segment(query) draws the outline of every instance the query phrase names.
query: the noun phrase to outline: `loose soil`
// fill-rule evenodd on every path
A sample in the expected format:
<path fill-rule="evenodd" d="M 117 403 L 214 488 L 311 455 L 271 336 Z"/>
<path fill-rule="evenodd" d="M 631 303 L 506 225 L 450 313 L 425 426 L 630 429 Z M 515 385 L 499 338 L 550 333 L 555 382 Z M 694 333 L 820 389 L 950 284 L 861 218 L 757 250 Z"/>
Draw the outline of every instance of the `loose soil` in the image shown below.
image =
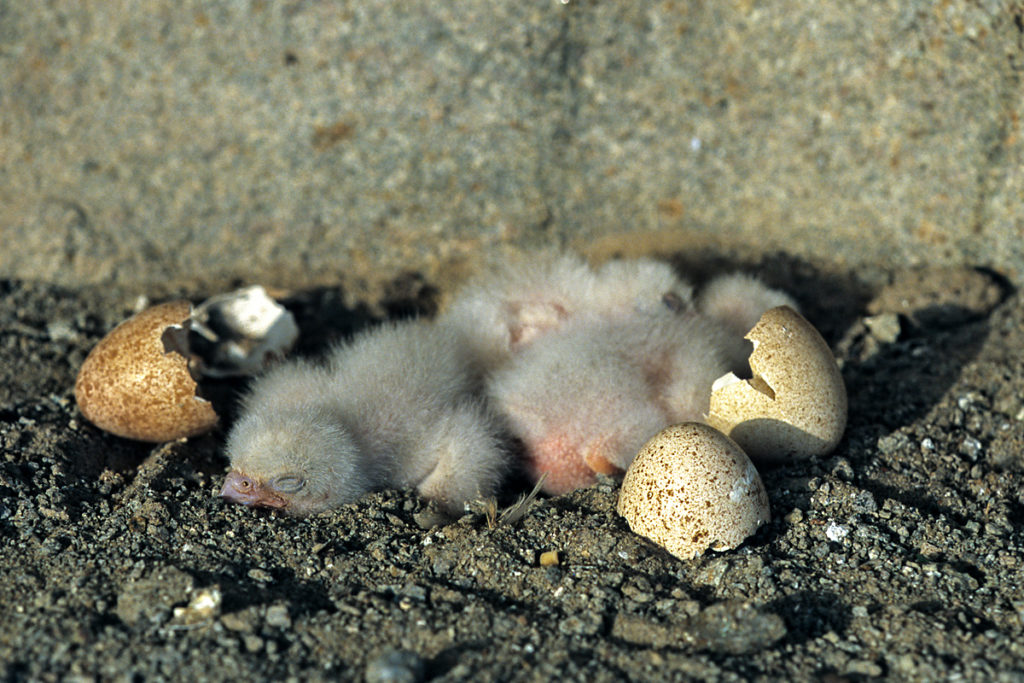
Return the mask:
<path fill-rule="evenodd" d="M 834 455 L 818 460 L 762 469 L 774 518 L 740 548 L 681 562 L 632 532 L 615 511 L 618 482 L 611 478 L 566 496 L 535 499 L 520 520 L 499 522 L 484 508 L 434 527 L 439 518 L 411 491 L 384 491 L 314 519 L 295 519 L 227 504 L 216 495 L 226 467 L 222 432 L 156 447 L 103 434 L 80 416 L 71 393 L 76 372 L 92 345 L 132 311 L 133 292 L 93 290 L 71 292 L 42 283 L 0 281 L 0 678 L 7 680 L 425 680 L 524 681 L 701 680 L 1024 679 L 1024 491 L 1021 486 L 1024 421 L 1024 301 L 997 274 L 975 269 L 923 269 L 862 283 L 857 277 L 775 256 L 745 265 L 796 294 L 840 359 L 850 398 L 849 430 Z M 403 275 L 372 301 L 349 301 L 342 286 L 290 293 L 285 300 L 305 333 L 298 354 L 316 355 L 333 341 L 385 317 L 432 311 L 445 288 Z M 242 381 L 207 387 L 228 427 Z M 515 479 L 498 505 L 507 506 L 528 487 Z M 180 291 L 197 303 L 213 291 Z M 681 256 L 672 262 L 706 276 Z"/>

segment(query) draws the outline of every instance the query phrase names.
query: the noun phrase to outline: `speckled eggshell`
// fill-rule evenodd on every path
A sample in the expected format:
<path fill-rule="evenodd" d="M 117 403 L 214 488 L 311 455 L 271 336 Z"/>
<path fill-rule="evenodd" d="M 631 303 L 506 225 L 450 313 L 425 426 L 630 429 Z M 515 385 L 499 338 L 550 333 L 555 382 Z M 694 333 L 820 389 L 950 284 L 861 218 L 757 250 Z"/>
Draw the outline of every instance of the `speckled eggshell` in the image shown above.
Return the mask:
<path fill-rule="evenodd" d="M 738 546 L 762 524 L 770 519 L 770 509 L 765 488 L 752 462 L 736 443 L 714 428 L 701 423 L 684 423 L 666 428 L 647 442 L 628 469 L 622 483 L 617 508 L 634 532 L 655 542 L 680 559 L 690 559 L 703 553 L 706 549 L 725 550 Z"/>
<path fill-rule="evenodd" d="M 768 310 L 746 336 L 755 345 L 749 361 L 754 378 L 742 381 L 731 373 L 720 378 L 713 385 L 707 422 L 735 440 L 750 457 L 759 462 L 785 462 L 828 454 L 836 447 L 845 429 L 847 417 L 847 395 L 840 371 L 828 346 L 816 329 L 797 312 L 785 305 Z"/>
<path fill-rule="evenodd" d="M 75 397 L 82 414 L 99 428 L 122 437 L 153 442 L 163 442 L 207 432 L 217 424 L 217 416 L 210 402 L 196 396 L 197 384 L 190 374 L 186 358 L 174 351 L 165 351 L 162 335 L 171 325 L 183 325 L 190 315 L 191 305 L 186 301 L 176 301 L 151 307 L 121 323 L 97 344 L 83 363 L 76 380 Z"/>

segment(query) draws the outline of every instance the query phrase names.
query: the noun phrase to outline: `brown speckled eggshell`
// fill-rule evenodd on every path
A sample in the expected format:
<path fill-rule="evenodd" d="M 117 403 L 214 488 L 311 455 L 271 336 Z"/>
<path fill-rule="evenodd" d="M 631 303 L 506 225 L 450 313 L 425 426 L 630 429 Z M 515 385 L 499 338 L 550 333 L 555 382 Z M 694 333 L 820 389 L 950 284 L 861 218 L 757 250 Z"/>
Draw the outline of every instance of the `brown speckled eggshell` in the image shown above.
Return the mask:
<path fill-rule="evenodd" d="M 154 442 L 163 442 L 196 435 L 210 430 L 217 424 L 217 416 L 210 403 L 196 395 L 197 385 L 189 372 L 187 360 L 177 352 L 165 352 L 162 335 L 169 326 L 182 324 L 190 316 L 191 306 L 188 301 L 175 301 L 151 307 L 121 323 L 97 344 L 83 363 L 76 380 L 75 397 L 82 414 L 99 428 L 125 438 Z"/>
<path fill-rule="evenodd" d="M 621 487 L 617 508 L 634 532 L 653 541 L 681 559 L 690 559 L 701 554 L 708 548 L 723 550 L 738 546 L 762 524 L 770 519 L 770 510 L 766 491 L 754 465 L 738 445 L 716 429 L 700 423 L 685 423 L 668 427 L 652 438 L 641 450 L 627 471 Z"/>
<path fill-rule="evenodd" d="M 816 329 L 792 308 L 783 306 L 768 310 L 746 337 L 756 344 L 749 361 L 754 376 L 753 380 L 741 380 L 727 375 L 714 383 L 707 422 L 735 440 L 752 459 L 761 462 L 784 462 L 828 454 L 836 447 L 844 432 L 847 418 L 847 395 L 840 371 L 828 346 Z"/>

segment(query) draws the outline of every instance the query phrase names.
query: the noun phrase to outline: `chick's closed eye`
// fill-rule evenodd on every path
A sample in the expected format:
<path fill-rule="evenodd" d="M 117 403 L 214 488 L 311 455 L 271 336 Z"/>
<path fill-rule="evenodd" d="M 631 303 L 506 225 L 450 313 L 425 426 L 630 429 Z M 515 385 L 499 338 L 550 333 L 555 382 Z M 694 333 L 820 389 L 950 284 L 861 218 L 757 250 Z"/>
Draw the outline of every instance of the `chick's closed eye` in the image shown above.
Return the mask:
<path fill-rule="evenodd" d="M 301 475 L 295 474 L 286 474 L 274 478 L 269 482 L 270 487 L 279 492 L 284 493 L 296 493 L 302 489 L 305 485 L 305 480 Z"/>

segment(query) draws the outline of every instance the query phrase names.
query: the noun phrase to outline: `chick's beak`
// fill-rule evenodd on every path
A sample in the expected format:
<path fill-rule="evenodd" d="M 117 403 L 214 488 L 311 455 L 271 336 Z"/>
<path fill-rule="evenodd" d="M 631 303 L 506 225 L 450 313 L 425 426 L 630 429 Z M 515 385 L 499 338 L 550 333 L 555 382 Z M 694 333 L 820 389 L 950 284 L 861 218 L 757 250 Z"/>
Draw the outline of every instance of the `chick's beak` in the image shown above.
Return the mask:
<path fill-rule="evenodd" d="M 233 471 L 228 473 L 220 494 L 224 498 L 232 502 L 250 506 L 277 508 L 283 508 L 287 506 L 287 500 L 274 492 L 262 482 L 247 475 Z"/>

